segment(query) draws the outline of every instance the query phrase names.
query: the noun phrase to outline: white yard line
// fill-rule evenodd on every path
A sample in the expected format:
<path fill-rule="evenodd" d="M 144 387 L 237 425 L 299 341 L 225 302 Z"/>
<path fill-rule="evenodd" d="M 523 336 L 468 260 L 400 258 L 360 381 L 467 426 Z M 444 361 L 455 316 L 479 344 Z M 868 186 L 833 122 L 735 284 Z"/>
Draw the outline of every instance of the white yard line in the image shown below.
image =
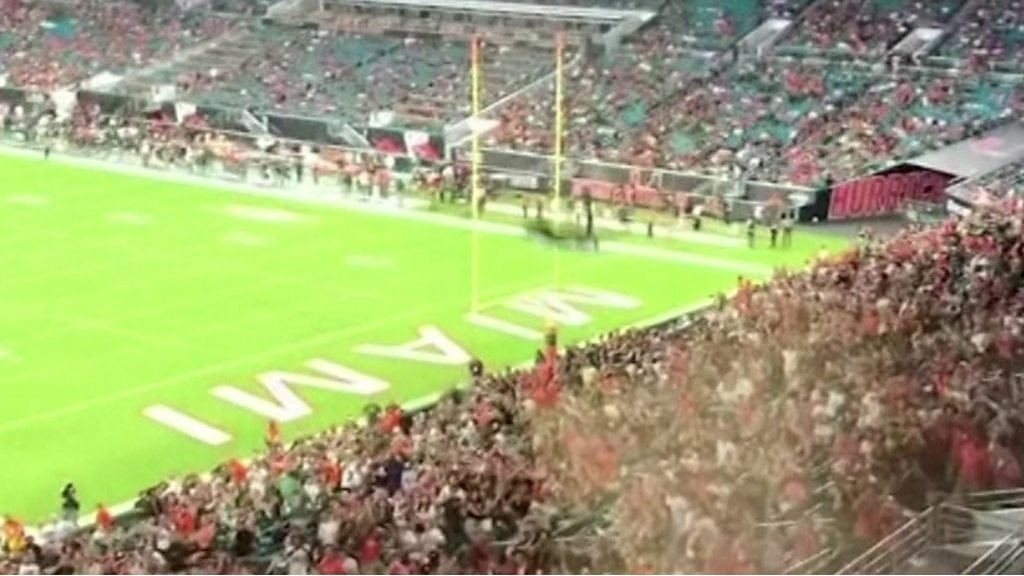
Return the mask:
<path fill-rule="evenodd" d="M 37 194 L 9 194 L 5 196 L 6 201 L 10 204 L 25 206 L 38 207 L 46 206 L 50 203 L 50 199 L 48 197 Z"/>
<path fill-rule="evenodd" d="M 756 275 L 769 274 L 773 271 L 771 267 L 743 261 L 705 256 L 698 254 L 630 243 L 614 242 L 603 242 L 599 245 L 601 251 L 641 258 L 660 260 L 666 262 L 692 266 L 696 266 Z"/>
<path fill-rule="evenodd" d="M 22 308 L 17 312 L 25 316 L 41 320 L 55 322 L 72 328 L 108 334 L 128 339 L 138 343 L 183 349 L 190 348 L 183 340 L 176 338 L 156 336 L 122 328 L 109 322 L 60 313 L 40 311 L 33 311 Z"/>
<path fill-rule="evenodd" d="M 21 363 L 22 359 L 10 349 L 0 345 L 0 362 Z"/>

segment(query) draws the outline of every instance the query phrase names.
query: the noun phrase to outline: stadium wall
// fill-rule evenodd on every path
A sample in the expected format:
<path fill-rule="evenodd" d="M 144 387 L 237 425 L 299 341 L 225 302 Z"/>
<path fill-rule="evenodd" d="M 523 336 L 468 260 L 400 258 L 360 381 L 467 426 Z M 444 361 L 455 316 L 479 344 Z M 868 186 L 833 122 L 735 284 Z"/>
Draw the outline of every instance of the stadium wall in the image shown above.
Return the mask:
<path fill-rule="evenodd" d="M 756 217 L 764 206 L 784 199 L 795 208 L 799 221 L 811 221 L 818 215 L 821 220 L 827 215 L 828 191 L 802 187 L 761 182 L 736 182 L 706 175 L 632 166 L 596 161 L 571 160 L 566 160 L 568 177 L 564 180 L 562 188 L 579 195 L 585 187 L 596 199 L 654 209 L 669 208 L 673 206 L 698 205 L 711 195 L 725 196 L 730 206 L 730 216 L 736 219 Z M 517 151 L 486 149 L 482 151 L 482 164 L 489 175 L 522 192 L 543 194 L 552 189 L 553 160 L 551 156 Z M 632 183 L 633 193 L 628 195 L 619 188 Z M 466 154 L 457 157 L 466 162 Z"/>

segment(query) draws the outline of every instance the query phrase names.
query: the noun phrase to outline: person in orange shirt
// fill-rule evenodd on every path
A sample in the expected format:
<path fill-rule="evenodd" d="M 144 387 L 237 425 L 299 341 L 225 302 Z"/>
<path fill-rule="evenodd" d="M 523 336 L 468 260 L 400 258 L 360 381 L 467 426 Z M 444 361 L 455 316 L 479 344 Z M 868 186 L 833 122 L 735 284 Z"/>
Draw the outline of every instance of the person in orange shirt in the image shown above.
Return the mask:
<path fill-rule="evenodd" d="M 321 468 L 321 476 L 324 484 L 329 491 L 333 492 L 340 486 L 342 475 L 342 465 L 337 459 L 332 456 L 328 456 L 323 462 Z"/>
<path fill-rule="evenodd" d="M 248 475 L 248 467 L 240 460 L 236 458 L 232 458 L 228 463 L 228 468 L 232 481 L 237 485 L 243 484 L 247 481 Z"/>
<path fill-rule="evenodd" d="M 271 447 L 279 446 L 281 443 L 281 436 L 278 423 L 274 420 L 270 420 L 267 427 L 265 440 L 268 446 Z"/>
<path fill-rule="evenodd" d="M 3 532 L 3 550 L 12 555 L 18 555 L 23 552 L 26 546 L 26 538 L 24 525 L 20 521 L 9 515 L 4 515 Z"/>
<path fill-rule="evenodd" d="M 106 533 L 111 532 L 114 526 L 114 517 L 102 503 L 97 505 L 97 511 L 95 517 L 95 523 L 101 532 Z"/>

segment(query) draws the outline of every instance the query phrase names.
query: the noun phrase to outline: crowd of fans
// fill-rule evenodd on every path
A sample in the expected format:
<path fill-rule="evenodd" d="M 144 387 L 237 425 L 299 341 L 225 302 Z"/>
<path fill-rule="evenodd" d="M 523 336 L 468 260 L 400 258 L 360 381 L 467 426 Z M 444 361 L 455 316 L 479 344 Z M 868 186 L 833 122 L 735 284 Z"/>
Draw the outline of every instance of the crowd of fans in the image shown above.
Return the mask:
<path fill-rule="evenodd" d="M 74 2 L 54 4 L 21 0 L 1 0 L 0 5 L 0 73 L 9 76 L 9 82 L 20 87 L 48 90 L 72 86 L 101 72 L 121 73 L 129 69 L 137 69 L 171 57 L 182 50 L 219 36 L 235 25 L 232 20 L 196 13 L 182 13 L 173 2 L 156 8 L 145 7 L 131 0 L 78 0 Z"/>
<path fill-rule="evenodd" d="M 617 162 L 692 170 L 725 169 L 758 179 L 808 185 L 855 176 L 883 163 L 927 151 L 1001 123 L 1024 108 L 1020 81 L 1011 76 L 997 77 L 984 72 L 935 76 L 923 71 L 882 71 L 843 61 L 808 64 L 786 58 L 734 62 L 734 54 L 696 52 L 708 48 L 724 48 L 768 17 L 801 17 L 781 41 L 780 54 L 849 52 L 859 58 L 876 58 L 914 26 L 948 26 L 955 14 L 961 17 L 938 53 L 968 60 L 1012 61 L 1024 42 L 1019 0 L 971 2 L 967 7 L 961 0 L 834 0 L 810 5 L 806 0 L 730 0 L 726 2 L 649 2 L 641 6 L 659 10 L 659 17 L 610 53 L 567 54 L 565 147 L 571 154 Z M 399 37 L 368 29 L 365 34 L 246 24 L 201 13 L 181 14 L 172 3 L 147 11 L 134 1 L 98 2 L 85 0 L 60 8 L 17 0 L 0 1 L 0 60 L 15 85 L 44 88 L 74 83 L 100 71 L 142 66 L 210 38 L 221 37 L 222 51 L 245 55 L 222 66 L 206 59 L 174 63 L 158 76 L 176 84 L 182 97 L 197 103 L 306 116 L 340 117 L 356 126 L 388 124 L 434 130 L 470 115 L 469 48 L 464 40 Z M 490 146 L 548 153 L 554 148 L 554 92 L 552 83 L 541 83 L 489 112 L 500 124 L 487 138 Z M 550 48 L 486 44 L 483 56 L 483 104 L 491 104 L 553 71 L 554 57 Z M 266 5 L 263 1 L 214 2 L 214 10 L 253 14 Z"/>
<path fill-rule="evenodd" d="M 360 125 L 385 121 L 437 128 L 470 115 L 470 50 L 468 41 L 388 36 L 369 32 L 365 35 L 321 29 L 301 29 L 277 26 L 259 26 L 229 42 L 233 50 L 247 53 L 237 66 L 191 68 L 187 61 L 168 71 L 185 98 L 195 103 L 231 107 L 246 107 L 260 111 L 302 116 L 342 118 Z M 554 68 L 552 51 L 524 46 L 489 44 L 484 44 L 481 58 L 486 64 L 481 94 L 485 103 L 492 103 Z"/>
<path fill-rule="evenodd" d="M 710 58 L 690 53 L 674 28 L 666 22 L 659 22 L 613 55 L 595 60 L 585 60 L 565 73 L 565 149 L 582 156 L 603 157 L 620 149 L 626 136 L 636 131 L 665 101 L 678 95 L 685 87 L 700 83 L 708 74 L 714 63 Z M 514 99 L 496 112 L 501 125 L 487 137 L 492 145 L 520 150 L 550 151 L 554 149 L 555 96 L 553 83 L 549 83 Z"/>
<path fill-rule="evenodd" d="M 811 185 L 851 178 L 893 161 L 914 156 L 979 133 L 1010 120 L 1024 110 L 1024 83 L 982 75 L 930 75 L 918 72 L 880 74 L 848 66 L 804 63 L 787 59 L 742 62 L 714 71 L 715 64 L 696 57 L 660 60 L 660 67 L 678 62 L 690 66 L 650 92 L 638 91 L 649 68 L 635 65 L 632 52 L 625 51 L 616 65 L 606 68 L 587 67 L 568 75 L 566 136 L 569 149 L 582 156 L 623 163 L 696 171 L 718 168 L 740 170 L 750 179 Z M 491 145 L 521 150 L 553 151 L 554 132 L 552 95 L 531 93 L 499 110 L 501 125 L 492 135 Z M 604 81 L 603 89 L 595 89 L 594 77 Z"/>
<path fill-rule="evenodd" d="M 971 187 L 988 196 L 991 200 L 998 201 L 1015 197 L 1024 197 L 1024 161 L 1019 161 L 984 176 L 971 184 Z"/>
<path fill-rule="evenodd" d="M 987 67 L 996 62 L 1004 62 L 1016 67 L 1024 54 L 1024 3 L 1020 0 L 978 0 L 969 4 L 969 12 L 963 22 L 956 28 L 951 38 L 940 47 L 940 55 L 969 60 L 978 67 Z"/>
<path fill-rule="evenodd" d="M 837 181 L 851 178 L 880 167 L 884 163 L 914 156 L 977 134 L 1013 119 L 1024 110 L 1024 85 L 986 77 L 933 77 L 907 74 L 873 86 L 851 105 L 837 111 L 829 121 L 820 120 L 805 128 L 805 134 L 787 153 L 790 170 L 787 180 L 808 184 L 823 173 Z"/>
<path fill-rule="evenodd" d="M 609 335 L 597 342 L 559 350 L 552 336 L 530 369 L 474 375 L 471 387 L 450 392 L 426 412 L 369 406 L 364 420 L 289 444 L 269 422 L 266 453 L 250 461 L 233 459 L 211 473 L 168 481 L 141 494 L 134 514 L 119 521 L 101 506 L 89 528 L 77 528 L 72 514 L 32 537 L 18 518 L 3 517 L 0 573 L 384 573 L 685 572 L 740 573 L 775 572 L 819 556 L 841 561 L 882 538 L 915 511 L 950 493 L 1024 485 L 1024 418 L 1017 407 L 1024 398 L 1024 212 L 1001 205 L 935 228 L 909 230 L 883 242 L 867 239 L 845 254 L 818 259 L 806 273 L 782 272 L 764 286 L 739 279 L 738 291 L 698 317 Z M 606 61 L 588 60 L 570 69 L 566 105 L 569 151 L 610 160 L 691 169 L 738 166 L 752 175 L 804 183 L 849 177 L 868 166 L 961 139 L 1024 110 L 1020 85 L 1003 79 L 898 73 L 881 77 L 849 67 L 779 61 L 736 63 L 695 55 L 679 32 L 696 17 L 711 19 L 711 28 L 695 26 L 692 37 L 736 38 L 764 15 L 791 16 L 807 4 L 798 0 L 762 3 L 737 1 L 676 7 Z M 276 110 L 331 112 L 342 98 L 360 113 L 425 105 L 408 91 L 441 103 L 468 89 L 455 63 L 467 59 L 465 44 L 286 31 L 238 70 L 187 79 L 192 94 L 213 99 L 218 92 Z M 0 56 L 15 83 L 46 88 L 75 81 L 104 67 L 139 65 L 227 29 L 220 19 L 174 25 L 116 1 L 99 2 L 66 29 L 35 3 L 0 0 Z M 125 149 L 169 163 L 207 154 L 226 160 L 253 152 L 203 129 L 202 117 L 137 124 L 101 118 L 96 108 L 82 107 L 64 121 L 32 119 L 33 139 L 71 138 L 77 145 Z M 859 55 L 875 54 L 911 26 L 948 22 L 960 2 L 835 0 L 794 35 L 794 44 L 842 44 Z M 545 151 L 552 149 L 551 95 L 533 93 L 502 108 L 493 144 Z M 969 23 L 1020 2 L 981 2 L 956 37 L 957 51 L 1015 53 L 1014 20 L 1001 17 L 994 33 Z M 995 195 L 1022 187 L 1019 164 L 980 182 Z M 492 81 L 496 95 L 533 77 L 523 58 L 510 58 L 509 84 Z M 66 64 L 68 47 L 105 58 Z M 22 112 L 3 107 L 0 125 L 17 125 Z M 450 103 L 437 116 L 449 120 L 466 111 Z M 489 62 L 504 62 L 502 48 L 488 47 Z"/>
<path fill-rule="evenodd" d="M 750 178 L 807 185 L 850 178 L 888 162 L 917 155 L 993 127 L 1024 111 L 1024 90 L 1018 78 L 989 74 L 976 67 L 971 75 L 892 70 L 883 72 L 843 61 L 808 64 L 787 57 L 734 63 L 722 55 L 707 61 L 689 51 L 688 35 L 692 36 L 692 13 L 699 3 L 687 3 L 687 9 L 666 7 L 659 22 L 641 31 L 613 57 L 586 61 L 567 74 L 566 135 L 568 149 L 581 156 L 616 162 L 703 171 L 713 167 L 743 171 Z M 846 49 L 860 57 L 879 56 L 914 26 L 945 25 L 963 7 L 960 1 L 926 2 L 891 0 L 836 1 L 815 4 L 822 17 L 805 16 L 783 43 L 781 54 L 806 44 L 802 53 L 820 54 L 823 48 Z M 491 146 L 550 153 L 554 143 L 553 96 L 550 85 L 524 94 L 494 113 L 501 125 L 491 136 Z M 969 36 L 971 29 L 986 30 L 985 42 L 999 42 L 1005 53 L 1019 34 L 1012 2 L 977 5 L 980 14 L 1001 23 L 991 28 L 967 23 L 957 33 Z M 790 15 L 804 8 L 799 2 L 766 3 L 761 17 Z M 653 90 L 640 89 L 652 79 L 668 78 Z M 732 16 L 723 13 L 718 22 L 726 33 Z M 740 3 L 723 3 L 718 9 L 724 12 Z"/>
<path fill-rule="evenodd" d="M 450 392 L 428 411 L 409 413 L 396 406 L 367 407 L 365 425 L 345 425 L 293 443 L 283 443 L 275 423 L 267 426 L 267 453 L 251 461 L 231 460 L 208 475 L 171 480 L 142 494 L 134 516 L 118 523 L 101 507 L 94 526 L 77 531 L 65 520 L 39 538 L 29 537 L 18 519 L 5 517 L 5 547 L 0 572 L 71 573 L 251 572 L 345 574 L 487 573 L 508 574 L 579 570 L 738 573 L 775 572 L 832 549 L 836 562 L 878 540 L 918 509 L 951 492 L 1021 486 L 1024 422 L 1017 407 L 1024 393 L 1024 376 L 1016 369 L 1024 351 L 1024 213 L 1000 209 L 879 242 L 869 240 L 841 255 L 820 258 L 806 273 L 783 272 L 762 287 L 740 280 L 738 292 L 693 320 L 680 319 L 661 326 L 612 334 L 596 342 L 559 351 L 553 333 L 531 369 L 474 376 L 471 387 Z"/>
<path fill-rule="evenodd" d="M 807 13 L 788 44 L 817 52 L 837 50 L 862 56 L 877 56 L 883 54 L 910 31 L 922 27 L 942 27 L 951 20 L 964 2 L 960 0 L 829 0 L 818 3 Z"/>

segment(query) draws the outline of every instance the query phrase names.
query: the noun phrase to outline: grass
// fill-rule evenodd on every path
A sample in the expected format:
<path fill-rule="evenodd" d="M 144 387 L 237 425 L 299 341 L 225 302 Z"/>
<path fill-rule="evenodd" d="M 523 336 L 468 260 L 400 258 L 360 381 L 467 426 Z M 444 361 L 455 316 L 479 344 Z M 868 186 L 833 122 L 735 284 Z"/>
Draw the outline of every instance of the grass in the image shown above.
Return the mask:
<path fill-rule="evenodd" d="M 128 175 L 38 159 L 0 156 L 0 443 L 5 458 L 0 510 L 37 523 L 56 513 L 62 484 L 75 481 L 88 511 L 96 502 L 117 503 L 170 475 L 207 470 L 230 457 L 250 455 L 261 448 L 266 418 L 212 396 L 212 387 L 230 384 L 273 402 L 255 376 L 275 369 L 310 374 L 308 359 L 326 359 L 387 381 L 391 387 L 374 398 L 297 386 L 313 413 L 282 425 L 286 438 L 309 434 L 358 415 L 367 402 L 409 401 L 444 389 L 465 378 L 466 367 L 378 357 L 356 351 L 364 344 L 397 345 L 416 340 L 419 327 L 433 326 L 492 368 L 529 360 L 538 343 L 472 325 L 464 318 L 470 307 L 471 233 L 452 216 L 433 215 L 434 222 L 229 193 L 221 189 Z M 738 273 L 721 268 L 614 253 L 563 252 L 560 257 L 564 282 L 629 295 L 641 303 L 632 309 L 580 306 L 591 317 L 584 325 L 563 327 L 562 342 L 576 341 L 669 312 L 733 287 Z M 553 251 L 522 236 L 480 233 L 479 297 L 491 303 L 485 313 L 539 331 L 544 319 L 510 309 L 507 300 L 551 286 Z M 800 265 L 821 248 L 822 240 L 797 233 L 795 246 L 787 251 L 710 248 L 662 240 L 630 239 L 652 249 L 758 263 Z M 214 447 L 148 419 L 142 411 L 155 404 L 168 405 L 229 433 L 232 440 Z"/>

